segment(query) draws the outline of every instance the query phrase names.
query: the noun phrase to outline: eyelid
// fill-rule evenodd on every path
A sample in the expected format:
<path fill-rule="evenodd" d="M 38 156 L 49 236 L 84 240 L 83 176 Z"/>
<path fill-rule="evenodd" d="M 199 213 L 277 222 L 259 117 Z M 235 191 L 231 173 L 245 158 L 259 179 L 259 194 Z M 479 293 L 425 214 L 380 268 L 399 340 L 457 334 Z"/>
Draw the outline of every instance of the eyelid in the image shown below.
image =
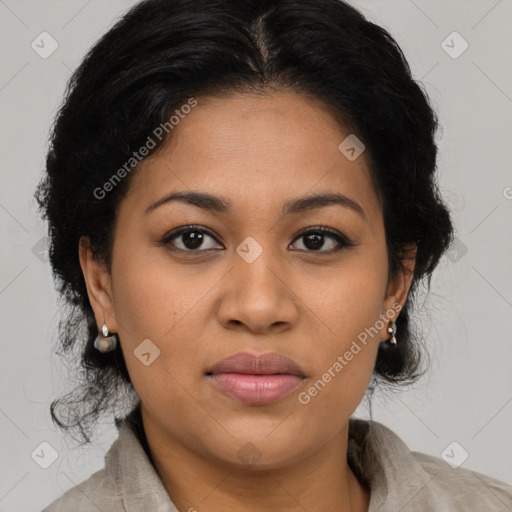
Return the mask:
<path fill-rule="evenodd" d="M 339 247 L 328 251 L 304 251 L 307 252 L 322 254 L 327 254 L 339 251 L 344 247 L 353 247 L 357 245 L 350 240 L 347 236 L 335 229 L 324 226 L 309 226 L 311 227 L 304 228 L 296 234 L 291 243 L 292 244 L 298 239 L 311 233 L 319 233 L 330 236 L 338 242 Z M 217 243 L 222 245 L 215 233 L 206 227 L 194 224 L 186 225 L 176 228 L 165 235 L 160 241 L 163 245 L 169 245 L 171 241 L 178 237 L 182 234 L 191 231 L 199 231 L 204 233 L 213 238 Z M 200 254 L 200 253 L 218 249 L 196 249 L 198 250 L 183 251 L 184 252 Z M 178 251 L 182 251 L 181 249 L 175 249 Z"/>
<path fill-rule="evenodd" d="M 163 245 L 169 244 L 174 239 L 178 237 L 182 234 L 191 231 L 199 231 L 204 233 L 213 238 L 216 242 L 220 244 L 218 237 L 215 233 L 208 228 L 198 225 L 192 224 L 190 225 L 186 225 L 176 228 L 172 230 L 163 237 L 160 241 Z M 194 252 L 198 253 L 206 249 L 200 249 L 195 251 L 184 251 L 193 253 Z M 175 249 L 179 251 L 181 249 Z"/>
<path fill-rule="evenodd" d="M 347 236 L 335 229 L 324 226 L 312 226 L 303 229 L 296 235 L 292 242 L 308 234 L 313 233 L 320 233 L 324 235 L 328 235 L 332 237 L 341 242 L 344 246 L 351 247 L 357 245 L 351 241 Z M 330 251 L 318 251 L 319 253 L 323 252 L 326 253 Z M 317 252 L 315 251 L 307 251 L 310 252 Z"/>

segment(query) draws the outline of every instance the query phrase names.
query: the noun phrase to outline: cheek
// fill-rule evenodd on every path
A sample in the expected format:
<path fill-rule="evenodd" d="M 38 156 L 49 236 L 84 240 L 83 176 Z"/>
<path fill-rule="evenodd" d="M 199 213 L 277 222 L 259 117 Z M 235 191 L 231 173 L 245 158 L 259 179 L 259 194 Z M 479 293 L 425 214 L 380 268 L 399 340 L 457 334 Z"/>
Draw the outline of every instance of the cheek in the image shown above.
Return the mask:
<path fill-rule="evenodd" d="M 383 311 L 387 280 L 387 261 L 385 251 L 376 246 L 374 250 L 358 248 L 343 259 L 337 267 L 332 269 L 328 272 L 324 269 L 318 269 L 308 273 L 306 279 L 302 280 L 300 287 L 294 289 L 312 314 L 307 315 L 316 321 L 319 329 L 319 341 L 325 341 L 326 346 L 335 346 L 338 350 L 342 350 L 346 344 L 370 327 L 375 325 Z M 376 335 L 372 329 L 371 335 Z"/>
<path fill-rule="evenodd" d="M 116 318 L 126 364 L 132 381 L 139 394 L 150 399 L 174 390 L 176 401 L 180 398 L 176 390 L 181 384 L 190 387 L 191 383 L 199 378 L 202 369 L 200 354 L 204 353 L 204 348 L 201 344 L 208 319 L 205 295 L 219 280 L 219 276 L 196 269 L 171 264 L 163 249 L 160 254 L 153 249 L 119 260 L 113 272 Z M 153 362 L 146 366 L 139 356 L 149 352 L 145 359 Z"/>
<path fill-rule="evenodd" d="M 329 438 L 337 433 L 341 425 L 345 424 L 352 415 L 360 403 L 366 391 L 372 374 L 376 353 L 376 346 L 370 345 L 362 348 L 360 352 L 354 355 L 351 361 L 339 362 L 337 355 L 330 358 L 329 363 L 324 367 L 324 371 L 315 376 L 304 390 L 297 395 L 297 411 L 301 419 L 301 430 L 318 434 L 320 429 L 324 438 Z M 311 438 L 311 443 L 316 442 Z M 343 352 L 339 355 L 343 356 Z"/>
<path fill-rule="evenodd" d="M 165 251 L 152 249 L 120 260 L 113 275 L 115 285 L 116 306 L 116 317 L 130 340 L 153 338 L 165 344 L 174 331 L 187 324 L 188 314 L 195 309 L 208 288 L 214 285 L 215 280 L 213 276 L 188 269 L 171 262 L 165 255 Z"/>
<path fill-rule="evenodd" d="M 297 401 L 303 409 L 304 430 L 318 428 L 319 423 L 326 433 L 334 434 L 341 422 L 347 420 L 359 404 L 366 391 L 372 375 L 379 345 L 382 322 L 378 323 L 381 313 L 383 287 L 385 283 L 379 273 L 369 274 L 362 270 L 361 275 L 357 272 L 349 273 L 323 289 L 323 293 L 310 297 L 312 302 L 311 310 L 320 311 L 321 321 L 316 320 L 319 329 L 311 356 L 317 371 L 301 394 L 297 396 Z M 316 296 L 317 302 L 313 304 Z"/>
<path fill-rule="evenodd" d="M 191 388 L 192 379 L 197 379 L 198 369 L 198 344 L 200 337 L 193 329 L 199 329 L 199 321 L 190 323 L 190 319 L 197 319 L 201 309 L 200 299 L 204 291 L 193 286 L 169 265 L 165 266 L 159 261 L 151 261 L 142 257 L 126 259 L 118 264 L 117 271 L 113 278 L 117 284 L 115 291 L 116 297 L 116 317 L 122 343 L 123 354 L 132 383 L 138 395 L 149 410 L 156 411 L 183 410 L 190 407 L 190 395 L 185 391 Z"/>
<path fill-rule="evenodd" d="M 307 402 L 318 415 L 328 417 L 326 410 L 334 408 L 341 410 L 351 410 L 355 408 L 364 394 L 372 374 L 383 329 L 386 324 L 381 315 L 386 312 L 382 309 L 387 280 L 387 263 L 384 252 L 380 251 L 365 254 L 361 251 L 355 258 L 348 260 L 331 277 L 320 282 L 318 276 L 311 276 L 298 293 L 302 297 L 308 297 L 304 301 L 315 314 L 310 316 L 316 325 L 315 350 L 312 358 L 318 371 L 312 381 L 313 386 L 304 398 L 303 402 Z"/>

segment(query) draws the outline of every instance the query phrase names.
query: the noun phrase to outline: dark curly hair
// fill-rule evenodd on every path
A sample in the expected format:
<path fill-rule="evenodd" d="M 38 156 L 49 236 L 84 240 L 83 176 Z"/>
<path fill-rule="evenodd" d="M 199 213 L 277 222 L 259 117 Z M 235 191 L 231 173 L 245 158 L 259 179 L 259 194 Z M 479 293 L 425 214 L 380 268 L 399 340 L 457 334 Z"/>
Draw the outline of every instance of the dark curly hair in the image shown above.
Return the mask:
<path fill-rule="evenodd" d="M 149 134 L 192 97 L 288 89 L 322 102 L 338 122 L 365 143 L 371 168 L 372 179 L 383 206 L 390 279 L 402 269 L 407 243 L 417 244 L 416 262 L 409 296 L 397 320 L 397 346 L 393 350 L 381 342 L 371 383 L 409 384 L 422 375 L 422 340 L 410 322 L 412 302 L 419 283 L 427 278 L 429 290 L 431 274 L 453 239 L 453 228 L 448 210 L 439 193 L 435 176 L 437 148 L 434 138 L 439 122 L 423 88 L 412 78 L 410 68 L 398 44 L 385 29 L 369 21 L 353 7 L 340 0 L 145 0 L 135 5 L 98 40 L 69 79 L 64 98 L 52 126 L 45 170 L 35 194 L 43 218 L 48 221 L 49 258 L 65 314 L 59 324 L 59 355 L 75 350 L 75 361 L 80 359 L 75 390 L 51 403 L 51 417 L 65 432 L 78 429 L 85 443 L 90 442 L 89 433 L 101 414 L 119 406 L 124 391 L 137 400 L 119 344 L 114 352 L 100 353 L 92 346 L 98 332 L 77 253 L 82 236 L 88 240 L 95 256 L 110 270 L 117 204 L 127 191 L 136 167 L 100 201 L 94 193 L 145 143 Z M 152 151 L 161 148 L 172 131 Z"/>

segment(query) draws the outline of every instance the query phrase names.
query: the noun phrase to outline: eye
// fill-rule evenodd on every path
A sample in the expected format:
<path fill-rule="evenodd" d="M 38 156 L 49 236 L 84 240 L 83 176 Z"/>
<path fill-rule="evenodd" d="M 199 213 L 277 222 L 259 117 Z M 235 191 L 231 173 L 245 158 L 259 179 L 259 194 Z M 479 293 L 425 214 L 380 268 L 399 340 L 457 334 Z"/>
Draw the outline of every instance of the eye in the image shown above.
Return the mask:
<path fill-rule="evenodd" d="M 217 242 L 216 237 L 207 228 L 194 225 L 179 227 L 166 235 L 160 242 L 166 246 L 171 246 L 171 250 L 183 251 L 191 253 L 225 248 Z M 351 247 L 355 245 L 347 237 L 336 231 L 322 226 L 316 226 L 318 227 L 308 228 L 300 232 L 294 240 L 304 240 L 301 247 L 295 250 L 310 252 L 317 252 L 328 254 L 340 251 L 343 247 Z M 331 242 L 326 244 L 326 240 Z"/>
<path fill-rule="evenodd" d="M 301 231 L 295 240 L 305 240 L 301 243 L 305 249 L 299 247 L 297 250 L 305 250 L 308 252 L 334 253 L 340 250 L 344 247 L 350 247 L 355 246 L 347 237 L 336 231 L 320 226 Z M 327 250 L 325 247 L 326 239 L 330 239 L 332 242 L 327 244 Z"/>
<path fill-rule="evenodd" d="M 166 246 L 171 245 L 177 250 L 189 252 L 198 252 L 202 250 L 210 250 L 219 248 L 219 244 L 206 243 L 208 239 L 216 241 L 216 238 L 205 228 L 193 225 L 188 226 L 184 226 L 173 231 L 164 237 L 160 242 Z M 221 245 L 219 249 L 224 249 Z"/>

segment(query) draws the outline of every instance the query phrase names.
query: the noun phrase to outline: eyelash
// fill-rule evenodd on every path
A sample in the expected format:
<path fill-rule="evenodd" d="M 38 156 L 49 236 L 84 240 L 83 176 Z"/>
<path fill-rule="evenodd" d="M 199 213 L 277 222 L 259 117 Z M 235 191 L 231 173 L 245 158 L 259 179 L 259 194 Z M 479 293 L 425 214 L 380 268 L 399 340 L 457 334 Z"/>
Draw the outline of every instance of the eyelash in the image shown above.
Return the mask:
<path fill-rule="evenodd" d="M 313 226 L 315 227 L 306 228 L 297 234 L 292 243 L 299 239 L 311 234 L 317 234 L 328 235 L 338 243 L 338 247 L 327 251 L 323 250 L 299 250 L 299 252 L 314 253 L 328 255 L 336 253 L 345 248 L 353 247 L 358 244 L 352 243 L 347 237 L 329 228 L 321 226 Z M 211 237 L 219 243 L 215 235 L 209 229 L 196 225 L 188 225 L 176 229 L 167 234 L 160 242 L 162 244 L 167 247 L 170 245 L 173 240 L 186 233 L 193 232 L 198 232 L 202 234 L 206 234 Z M 185 250 L 177 248 L 172 248 L 171 250 L 198 255 L 207 251 L 214 251 L 219 249 L 193 249 Z"/>

